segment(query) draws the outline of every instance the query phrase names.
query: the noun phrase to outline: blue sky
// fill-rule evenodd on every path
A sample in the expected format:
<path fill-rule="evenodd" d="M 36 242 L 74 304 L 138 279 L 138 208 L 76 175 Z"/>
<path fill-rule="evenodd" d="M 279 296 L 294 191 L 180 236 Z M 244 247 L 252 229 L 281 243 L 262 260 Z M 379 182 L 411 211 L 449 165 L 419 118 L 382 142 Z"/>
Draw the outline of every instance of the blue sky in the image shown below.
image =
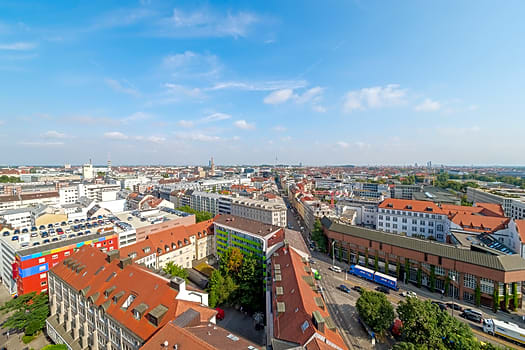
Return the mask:
<path fill-rule="evenodd" d="M 431 161 L 436 164 L 524 164 L 525 139 L 525 26 L 523 18 L 525 3 L 518 1 L 495 2 L 421 1 L 323 1 L 205 2 L 144 0 L 135 2 L 113 1 L 65 2 L 0 1 L 0 148 L 0 164 L 80 164 L 91 158 L 99 165 L 111 158 L 113 164 L 205 164 L 212 155 L 218 164 L 297 163 L 317 165 L 332 164 L 410 164 Z"/>

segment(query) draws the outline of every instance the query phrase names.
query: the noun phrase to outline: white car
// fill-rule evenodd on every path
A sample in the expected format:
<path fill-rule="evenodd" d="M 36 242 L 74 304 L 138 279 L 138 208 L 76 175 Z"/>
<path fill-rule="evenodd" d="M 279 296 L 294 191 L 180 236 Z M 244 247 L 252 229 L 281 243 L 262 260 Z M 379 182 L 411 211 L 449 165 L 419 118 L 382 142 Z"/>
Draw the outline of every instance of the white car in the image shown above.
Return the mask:
<path fill-rule="evenodd" d="M 411 291 L 404 291 L 400 294 L 404 297 L 410 297 L 417 298 L 417 294 L 415 292 Z"/>
<path fill-rule="evenodd" d="M 338 273 L 342 272 L 342 269 L 340 267 L 336 266 L 330 266 L 329 269 L 333 271 Z"/>

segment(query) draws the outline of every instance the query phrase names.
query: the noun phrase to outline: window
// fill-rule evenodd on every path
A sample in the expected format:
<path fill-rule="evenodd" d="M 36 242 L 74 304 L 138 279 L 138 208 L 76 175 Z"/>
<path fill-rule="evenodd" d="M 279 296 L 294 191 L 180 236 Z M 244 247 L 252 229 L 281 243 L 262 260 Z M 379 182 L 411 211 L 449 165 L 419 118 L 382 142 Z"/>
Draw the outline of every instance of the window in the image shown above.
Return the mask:
<path fill-rule="evenodd" d="M 463 282 L 464 286 L 471 289 L 475 289 L 476 285 L 476 277 L 473 275 L 466 273 L 465 273 L 463 278 L 464 280 Z"/>
<path fill-rule="evenodd" d="M 438 264 L 441 265 L 442 265 L 442 256 L 438 256 Z"/>
<path fill-rule="evenodd" d="M 46 273 L 42 273 L 41 275 L 40 273 L 40 278 L 43 279 L 41 278 L 46 278 Z"/>
<path fill-rule="evenodd" d="M 397 224 L 393 224 L 392 227 L 395 229 L 397 229 L 398 225 L 397 227 Z"/>
<path fill-rule="evenodd" d="M 70 251 L 66 251 L 64 254 L 64 256 L 69 256 L 71 252 Z"/>
<path fill-rule="evenodd" d="M 412 222 L 412 224 L 417 224 L 417 219 L 413 219 Z"/>
<path fill-rule="evenodd" d="M 424 260 L 425 262 L 428 261 L 428 254 L 426 253 L 424 253 Z"/>
<path fill-rule="evenodd" d="M 439 276 L 445 276 L 445 269 L 443 267 L 439 266 L 435 266 L 435 274 Z M 441 258 L 442 257 L 439 257 L 439 261 Z"/>
<path fill-rule="evenodd" d="M 39 265 L 41 263 L 45 263 L 45 258 L 40 258 L 38 261 Z"/>
<path fill-rule="evenodd" d="M 420 225 L 424 225 L 427 223 L 423 220 L 420 220 Z"/>
<path fill-rule="evenodd" d="M 389 221 L 390 221 L 390 216 L 386 216 L 386 220 Z"/>
<path fill-rule="evenodd" d="M 425 233 L 425 228 L 423 227 L 421 227 L 420 230 L 421 233 Z"/>
<path fill-rule="evenodd" d="M 494 290 L 494 284 L 492 280 L 481 277 L 480 280 L 480 289 L 482 293 L 491 294 L 493 294 Z"/>
<path fill-rule="evenodd" d="M 386 227 L 390 227 L 390 223 L 386 223 L 385 225 Z"/>
<path fill-rule="evenodd" d="M 405 225 L 403 225 L 402 228 L 403 231 L 407 231 L 407 226 Z"/>
<path fill-rule="evenodd" d="M 397 220 L 398 218 L 397 217 L 393 217 L 392 220 L 395 222 L 399 221 Z"/>
<path fill-rule="evenodd" d="M 52 259 L 54 260 L 58 259 L 58 254 L 54 254 L 53 256 L 52 254 Z"/>
<path fill-rule="evenodd" d="M 383 226 L 383 222 L 379 222 L 378 225 L 378 226 L 382 227 Z"/>
<path fill-rule="evenodd" d="M 443 232 L 443 225 L 441 224 L 437 224 L 436 227 L 436 231 L 439 232 Z"/>
<path fill-rule="evenodd" d="M 47 284 L 47 282 L 45 281 L 43 281 L 39 284 L 42 286 L 46 286 Z"/>
<path fill-rule="evenodd" d="M 402 223 L 407 223 L 407 218 L 402 218 Z"/>

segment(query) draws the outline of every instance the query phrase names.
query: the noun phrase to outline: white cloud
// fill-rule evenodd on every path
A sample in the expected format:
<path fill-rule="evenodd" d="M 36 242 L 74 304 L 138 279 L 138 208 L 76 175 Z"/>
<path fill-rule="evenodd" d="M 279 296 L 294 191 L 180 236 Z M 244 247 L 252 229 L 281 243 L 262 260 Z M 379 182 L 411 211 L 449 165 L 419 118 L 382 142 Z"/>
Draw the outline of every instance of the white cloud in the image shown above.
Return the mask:
<path fill-rule="evenodd" d="M 283 103 L 287 101 L 291 98 L 293 97 L 293 90 L 291 89 L 281 89 L 283 90 L 278 90 L 273 92 L 264 98 L 264 103 L 269 104 L 279 104 Z"/>
<path fill-rule="evenodd" d="M 327 110 L 324 106 L 318 105 L 313 105 L 312 107 L 314 111 L 321 113 L 325 113 Z"/>
<path fill-rule="evenodd" d="M 112 131 L 114 132 L 108 132 L 104 133 L 104 137 L 108 139 L 117 140 L 127 140 L 128 138 L 128 136 L 122 133 L 117 131 Z"/>
<path fill-rule="evenodd" d="M 276 126 L 272 129 L 277 132 L 283 132 L 287 130 L 286 127 L 279 125 Z"/>
<path fill-rule="evenodd" d="M 307 84 L 307 82 L 303 80 L 279 80 L 277 81 L 255 82 L 241 82 L 235 81 L 223 82 L 219 82 L 206 90 L 215 90 L 230 89 L 252 91 L 271 91 L 287 89 L 295 89 L 304 88 Z"/>
<path fill-rule="evenodd" d="M 36 43 L 26 42 L 15 42 L 17 43 L 1 44 L 0 45 L 0 50 L 13 51 L 25 51 L 34 49 L 38 46 Z"/>
<path fill-rule="evenodd" d="M 349 143 L 348 143 L 344 141 L 339 141 L 336 143 L 339 147 L 344 148 L 348 148 L 350 146 Z"/>
<path fill-rule="evenodd" d="M 212 142 L 221 141 L 222 139 L 221 137 L 213 135 L 209 135 L 199 131 L 195 131 L 193 132 L 186 132 L 182 133 L 182 132 L 175 133 L 176 137 L 181 139 L 193 141 Z"/>
<path fill-rule="evenodd" d="M 214 113 L 202 118 L 203 123 L 204 122 L 209 122 L 226 120 L 231 118 L 231 115 L 224 113 Z"/>
<path fill-rule="evenodd" d="M 199 98 L 203 98 L 204 96 L 200 88 L 192 88 L 177 84 L 169 83 L 164 84 L 164 85 L 166 89 L 167 87 L 167 93 L 177 100 L 181 97 Z"/>
<path fill-rule="evenodd" d="M 58 132 L 54 130 L 51 130 L 46 132 L 41 135 L 43 138 L 56 139 L 62 139 L 66 137 L 67 136 L 63 133 Z"/>
<path fill-rule="evenodd" d="M 414 107 L 414 110 L 417 111 L 428 112 L 437 111 L 441 108 L 441 104 L 428 98 L 426 98 L 422 103 Z"/>
<path fill-rule="evenodd" d="M 245 130 L 250 130 L 255 129 L 255 124 L 251 123 L 246 122 L 248 121 L 242 120 L 238 120 L 234 122 L 234 125 L 239 128 Z"/>
<path fill-rule="evenodd" d="M 43 142 L 35 141 L 36 142 L 30 141 L 22 141 L 17 144 L 19 144 L 25 146 L 35 146 L 39 147 L 44 146 L 59 146 L 64 145 L 64 142 L 56 141 Z"/>
<path fill-rule="evenodd" d="M 163 19 L 159 24 L 160 28 L 159 35 L 178 37 L 182 36 L 191 37 L 220 37 L 231 36 L 235 38 L 247 36 L 252 26 L 260 20 L 255 14 L 244 12 L 220 14 L 205 9 L 192 12 L 185 12 L 175 8 L 171 17 Z"/>
<path fill-rule="evenodd" d="M 179 77 L 189 76 L 190 77 L 208 77 L 217 76 L 220 71 L 221 71 L 222 67 L 217 56 L 208 54 L 201 54 L 190 51 L 184 51 L 186 52 L 165 56 L 163 60 L 162 66 L 174 76 Z"/>
<path fill-rule="evenodd" d="M 296 102 L 300 104 L 306 103 L 312 101 L 312 102 L 316 102 L 320 99 L 322 94 L 324 90 L 325 89 L 318 86 L 310 89 L 305 92 L 301 95 L 296 96 Z"/>
<path fill-rule="evenodd" d="M 405 103 L 406 89 L 401 89 L 399 85 L 395 84 L 390 84 L 383 87 L 381 86 L 359 89 L 361 90 L 350 91 L 345 95 L 343 107 L 344 112 L 349 113 L 355 110 L 362 110 L 394 106 Z"/>
<path fill-rule="evenodd" d="M 105 78 L 107 79 L 104 79 L 105 83 L 111 88 L 116 91 L 134 96 L 139 96 L 140 94 L 138 90 L 131 84 L 127 81 L 126 80 L 120 81 L 113 79 L 109 78 Z"/>
<path fill-rule="evenodd" d="M 185 128 L 189 128 L 194 126 L 194 122 L 186 120 L 180 120 L 176 123 L 180 126 Z"/>
<path fill-rule="evenodd" d="M 156 12 L 146 8 L 132 8 L 120 9 L 106 13 L 102 16 L 98 17 L 92 25 L 85 30 L 89 31 L 107 29 L 131 26 L 137 24 L 155 16 Z"/>
<path fill-rule="evenodd" d="M 152 116 L 152 115 L 147 113 L 141 112 L 136 112 L 120 120 L 124 123 L 126 123 L 140 121 L 147 120 L 153 117 Z"/>
<path fill-rule="evenodd" d="M 165 137 L 157 136 L 151 136 L 147 138 L 147 141 L 154 143 L 159 143 L 157 144 L 163 143 L 167 140 L 166 139 Z"/>

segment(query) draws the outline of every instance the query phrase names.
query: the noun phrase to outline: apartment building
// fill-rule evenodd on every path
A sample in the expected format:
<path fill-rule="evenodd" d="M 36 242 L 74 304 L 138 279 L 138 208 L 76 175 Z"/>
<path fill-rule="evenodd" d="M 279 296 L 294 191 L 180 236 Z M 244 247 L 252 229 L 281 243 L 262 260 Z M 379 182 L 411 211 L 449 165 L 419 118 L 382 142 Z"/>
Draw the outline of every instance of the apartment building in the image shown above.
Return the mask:
<path fill-rule="evenodd" d="M 83 246 L 79 251 L 56 266 L 49 271 L 49 289 L 50 316 L 46 321 L 47 333 L 54 343 L 64 344 L 70 349 L 112 349 L 137 350 L 147 343 L 153 336 L 167 324 L 189 310 L 197 311 L 199 323 L 214 324 L 217 311 L 207 307 L 208 294 L 187 288 L 184 279 L 176 277 L 170 280 L 155 274 L 131 262 L 131 258 L 120 258 L 117 251 L 105 254 L 94 248 Z"/>
<path fill-rule="evenodd" d="M 467 187 L 467 199 L 474 203 L 482 202 L 487 203 L 494 203 L 502 206 L 506 217 L 520 220 L 525 218 L 525 190 L 519 189 L 512 189 L 494 188 L 482 189 Z"/>
<path fill-rule="evenodd" d="M 138 264 L 143 264 L 149 268 L 156 269 L 162 269 L 168 262 L 172 262 L 184 268 L 192 268 L 192 261 L 205 259 L 214 260 L 215 248 L 213 233 L 213 220 L 206 221 L 187 226 L 180 226 L 148 235 L 144 240 L 120 249 L 120 256 L 125 257 L 130 257 L 132 261 Z"/>
<path fill-rule="evenodd" d="M 267 224 L 282 227 L 286 227 L 287 223 L 287 209 L 283 201 L 264 201 L 245 198 L 232 198 L 231 207 L 231 214 L 237 216 L 261 222 Z"/>
<path fill-rule="evenodd" d="M 284 229 L 280 227 L 263 223 L 259 221 L 252 220 L 232 215 L 219 215 L 214 220 L 214 231 L 217 256 L 219 256 L 229 248 L 238 248 L 243 252 L 247 254 L 253 254 L 257 256 L 261 259 L 261 263 L 265 266 L 266 262 L 277 248 L 282 245 L 284 237 Z"/>
<path fill-rule="evenodd" d="M 408 281 L 415 283 L 420 279 L 422 285 L 429 287 L 433 282 L 436 292 L 444 292 L 445 284 L 449 280 L 449 296 L 474 303 L 475 290 L 478 285 L 481 291 L 481 305 L 492 307 L 494 288 L 498 288 L 501 303 L 506 292 L 512 298 L 513 285 L 516 285 L 520 307 L 522 303 L 521 286 L 521 281 L 525 281 L 525 260 L 517 254 L 507 255 L 494 255 L 466 249 L 460 249 L 451 245 L 384 232 L 346 225 L 324 217 L 322 224 L 330 244 L 334 244 L 336 250 L 342 249 L 342 256 L 346 261 L 350 255 L 350 263 L 365 264 L 365 254 L 369 257 L 378 257 L 380 271 L 395 276 L 401 280 L 406 276 Z M 385 272 L 385 261 L 388 261 L 388 270 Z M 373 266 L 375 258 L 369 259 Z"/>
<path fill-rule="evenodd" d="M 447 213 L 433 202 L 409 200 L 395 199 L 390 198 L 384 200 L 378 207 L 378 213 L 377 230 L 409 236 L 431 238 L 444 243 L 450 230 L 450 223 L 448 219 Z"/>
<path fill-rule="evenodd" d="M 0 212 L 0 218 L 4 219 L 5 223 L 10 226 L 14 229 L 18 229 L 29 228 L 32 226 L 32 213 L 30 208 L 21 208 L 17 209 L 13 209 L 5 210 Z"/>
<path fill-rule="evenodd" d="M 356 216 L 356 225 L 363 225 L 369 227 L 376 228 L 377 223 L 378 209 L 379 204 L 384 200 L 379 198 L 349 197 L 351 198 L 345 198 L 337 202 L 336 209 L 336 215 L 342 215 L 345 210 L 355 210 L 357 215 Z"/>
<path fill-rule="evenodd" d="M 285 244 L 272 254 L 270 267 L 271 273 L 271 287 L 267 292 L 266 314 L 267 324 L 267 344 L 271 344 L 274 349 L 347 349 L 333 319 L 330 315 L 326 304 L 321 292 L 321 288 L 314 278 L 307 254 Z"/>
<path fill-rule="evenodd" d="M 397 184 L 390 187 L 390 198 L 401 199 L 409 200 L 413 199 L 413 194 L 422 191 L 422 185 L 405 185 Z"/>
<path fill-rule="evenodd" d="M 50 233 L 47 228 L 29 233 L 20 235 L 15 239 L 14 233 L 4 231 L 0 239 L 0 271 L 2 282 L 7 288 L 11 295 L 20 295 L 32 292 L 45 292 L 47 288 L 47 274 L 48 270 L 62 261 L 83 246 L 92 246 L 104 251 L 110 251 L 118 248 L 118 237 L 109 225 L 103 225 L 101 231 L 91 233 L 90 231 L 65 234 Z M 70 226 L 60 226 L 50 225 L 56 228 L 60 227 L 63 231 L 71 231 Z M 46 235 L 42 234 L 46 229 Z"/>
<path fill-rule="evenodd" d="M 56 191 L 43 191 L 39 192 L 35 192 L 21 193 L 16 195 L 8 196 L 0 196 L 0 211 L 2 210 L 24 208 L 24 207 L 40 205 L 52 205 L 57 206 L 59 203 L 59 193 Z"/>
<path fill-rule="evenodd" d="M 223 214 L 231 214 L 232 208 L 232 199 L 230 196 L 222 195 L 215 193 L 206 192 L 200 191 L 192 191 L 190 196 L 190 207 L 195 210 L 200 211 L 208 212 L 214 215 Z"/>

